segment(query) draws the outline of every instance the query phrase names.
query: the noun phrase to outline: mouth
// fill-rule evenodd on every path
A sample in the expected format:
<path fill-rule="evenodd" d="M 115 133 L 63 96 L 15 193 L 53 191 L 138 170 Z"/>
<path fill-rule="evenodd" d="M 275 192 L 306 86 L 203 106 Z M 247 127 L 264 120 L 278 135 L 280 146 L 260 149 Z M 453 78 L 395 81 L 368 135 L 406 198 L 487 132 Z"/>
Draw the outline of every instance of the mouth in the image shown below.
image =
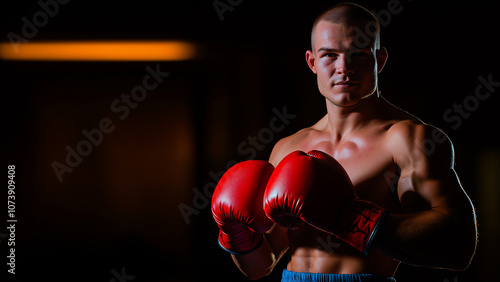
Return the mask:
<path fill-rule="evenodd" d="M 358 85 L 359 85 L 359 83 L 348 81 L 339 81 L 335 83 L 334 84 L 335 87 L 343 88 L 347 88 L 354 87 Z"/>

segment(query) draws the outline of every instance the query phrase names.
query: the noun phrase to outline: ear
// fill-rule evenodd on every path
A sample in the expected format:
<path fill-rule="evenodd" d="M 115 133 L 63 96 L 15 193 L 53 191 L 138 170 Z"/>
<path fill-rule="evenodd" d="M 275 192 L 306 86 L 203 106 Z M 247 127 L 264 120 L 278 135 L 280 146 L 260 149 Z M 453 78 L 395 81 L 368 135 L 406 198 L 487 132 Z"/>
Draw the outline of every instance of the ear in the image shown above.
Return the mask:
<path fill-rule="evenodd" d="M 317 73 L 315 65 L 315 58 L 314 54 L 311 50 L 307 50 L 305 56 L 306 54 L 306 61 L 309 67 L 313 72 L 314 74 L 318 74 Z"/>
<path fill-rule="evenodd" d="M 388 53 L 386 48 L 384 47 L 382 47 L 382 48 L 376 51 L 377 64 L 378 68 L 377 73 L 380 73 L 384 67 L 388 58 Z"/>

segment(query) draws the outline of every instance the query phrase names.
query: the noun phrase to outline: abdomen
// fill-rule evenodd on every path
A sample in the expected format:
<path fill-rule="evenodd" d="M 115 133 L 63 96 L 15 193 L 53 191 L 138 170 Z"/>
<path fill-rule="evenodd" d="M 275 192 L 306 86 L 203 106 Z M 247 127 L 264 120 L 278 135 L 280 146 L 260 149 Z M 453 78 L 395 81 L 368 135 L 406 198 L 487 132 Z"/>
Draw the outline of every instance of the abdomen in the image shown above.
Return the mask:
<path fill-rule="evenodd" d="M 301 229 L 289 231 L 290 254 L 291 258 L 286 268 L 290 271 L 299 272 L 322 273 L 351 274 L 367 273 L 388 276 L 392 276 L 396 270 L 399 262 L 379 252 L 375 249 L 371 250 L 367 256 L 363 254 L 344 242 L 338 239 L 333 235 L 328 234 L 306 224 Z"/>

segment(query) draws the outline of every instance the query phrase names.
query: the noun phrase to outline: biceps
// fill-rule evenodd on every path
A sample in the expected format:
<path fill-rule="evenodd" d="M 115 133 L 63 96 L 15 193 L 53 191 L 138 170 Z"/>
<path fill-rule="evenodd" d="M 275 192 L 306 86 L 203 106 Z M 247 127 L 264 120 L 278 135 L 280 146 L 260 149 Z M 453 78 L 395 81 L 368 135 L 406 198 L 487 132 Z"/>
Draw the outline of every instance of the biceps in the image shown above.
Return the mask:
<path fill-rule="evenodd" d="M 451 215 L 469 202 L 453 169 L 441 170 L 439 175 L 434 175 L 430 178 L 428 174 L 423 176 L 416 173 L 412 173 L 408 175 L 403 174 L 398 183 L 398 195 L 404 212 L 414 212 L 426 210 L 433 210 L 447 215 Z"/>

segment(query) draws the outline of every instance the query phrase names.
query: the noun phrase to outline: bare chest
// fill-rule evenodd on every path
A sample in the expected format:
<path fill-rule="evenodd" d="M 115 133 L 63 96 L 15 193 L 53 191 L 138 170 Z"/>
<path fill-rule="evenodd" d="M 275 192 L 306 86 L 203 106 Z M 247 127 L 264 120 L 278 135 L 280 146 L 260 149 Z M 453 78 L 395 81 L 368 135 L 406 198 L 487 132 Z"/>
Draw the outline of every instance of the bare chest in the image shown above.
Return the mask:
<path fill-rule="evenodd" d="M 303 142 L 301 150 L 306 152 L 313 150 L 320 150 L 334 157 L 344 168 L 349 176 L 358 196 L 389 208 L 397 209 L 398 205 L 396 190 L 396 185 L 398 178 L 398 171 L 392 160 L 390 151 L 384 146 L 382 138 L 354 138 L 342 142 L 336 143 L 327 140 Z"/>

